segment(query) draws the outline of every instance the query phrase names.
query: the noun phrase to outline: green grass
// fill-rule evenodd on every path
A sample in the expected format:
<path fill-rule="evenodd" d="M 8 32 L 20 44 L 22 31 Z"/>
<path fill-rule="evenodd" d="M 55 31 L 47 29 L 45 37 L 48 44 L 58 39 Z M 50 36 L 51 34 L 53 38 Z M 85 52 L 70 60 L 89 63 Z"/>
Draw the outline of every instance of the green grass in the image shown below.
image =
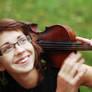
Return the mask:
<path fill-rule="evenodd" d="M 92 38 L 92 0 L 0 0 L 0 19 L 5 18 L 12 18 L 17 20 L 28 21 L 32 22 L 33 23 L 37 23 L 39 27 L 39 29 L 43 31 L 48 24 L 48 26 L 52 25 L 57 24 L 62 24 L 69 25 L 73 30 L 77 36 L 81 36 L 90 39 Z M 81 52 L 86 61 L 86 64 L 91 65 L 92 65 L 92 51 L 88 51 L 86 52 Z M 85 87 L 81 87 L 81 92 L 92 92 L 92 89 L 87 88 Z"/>

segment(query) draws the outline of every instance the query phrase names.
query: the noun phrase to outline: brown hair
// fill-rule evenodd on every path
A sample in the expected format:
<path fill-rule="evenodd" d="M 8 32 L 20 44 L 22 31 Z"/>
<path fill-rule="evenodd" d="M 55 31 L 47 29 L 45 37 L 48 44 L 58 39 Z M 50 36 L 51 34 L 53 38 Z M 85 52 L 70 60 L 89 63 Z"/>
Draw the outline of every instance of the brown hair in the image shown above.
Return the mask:
<path fill-rule="evenodd" d="M 24 22 L 18 21 L 11 19 L 4 19 L 0 20 L 0 33 L 4 31 L 9 31 L 16 30 L 16 32 L 19 28 L 25 35 L 31 35 L 29 36 L 33 39 L 32 40 L 31 42 L 34 47 L 35 51 L 35 66 L 40 65 L 39 58 L 39 56 L 42 51 L 42 49 L 36 42 L 38 38 L 37 39 L 37 35 L 39 31 L 37 28 L 37 24 L 30 23 L 28 22 Z M 40 69 L 40 66 L 39 67 Z"/>
<path fill-rule="evenodd" d="M 4 32 L 5 31 L 12 31 L 13 30 L 18 31 L 18 30 L 22 31 L 25 35 L 29 35 L 32 39 L 31 42 L 34 48 L 35 52 L 35 66 L 37 69 L 40 75 L 40 79 L 39 82 L 42 80 L 44 71 L 45 70 L 47 69 L 47 63 L 46 62 L 44 63 L 45 62 L 42 63 L 40 59 L 41 59 L 40 56 L 40 54 L 44 51 L 42 49 L 37 43 L 39 31 L 37 27 L 37 24 L 30 23 L 28 22 L 24 22 L 18 21 L 11 19 L 2 19 L 4 20 L 0 20 L 0 33 Z M 1 83 L 5 83 L 2 79 L 4 78 L 0 78 Z M 2 77 L 2 72 L 0 76 Z M 5 82 L 7 80 L 6 78 Z"/>

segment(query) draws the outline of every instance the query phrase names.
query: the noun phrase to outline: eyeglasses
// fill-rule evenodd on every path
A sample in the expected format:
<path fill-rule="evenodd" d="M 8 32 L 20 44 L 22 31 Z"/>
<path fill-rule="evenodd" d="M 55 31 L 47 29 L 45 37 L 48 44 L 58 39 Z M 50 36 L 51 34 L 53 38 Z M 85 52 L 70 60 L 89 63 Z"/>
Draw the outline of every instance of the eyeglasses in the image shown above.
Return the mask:
<path fill-rule="evenodd" d="M 21 37 L 16 43 L 11 44 L 9 43 L 4 46 L 3 45 L 0 49 L 0 56 L 4 55 L 2 54 L 7 54 L 12 51 L 15 47 L 16 44 L 20 45 L 18 46 L 23 46 L 24 45 L 31 40 L 30 36 L 25 36 Z"/>

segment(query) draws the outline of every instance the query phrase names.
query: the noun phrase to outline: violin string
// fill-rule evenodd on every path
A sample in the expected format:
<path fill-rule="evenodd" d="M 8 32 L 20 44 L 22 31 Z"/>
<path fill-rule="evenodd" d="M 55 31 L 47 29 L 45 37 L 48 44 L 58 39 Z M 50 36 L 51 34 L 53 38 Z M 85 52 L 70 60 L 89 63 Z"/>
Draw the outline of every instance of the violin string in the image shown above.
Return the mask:
<path fill-rule="evenodd" d="M 58 45 L 63 46 L 83 46 L 84 45 L 91 46 L 88 44 L 77 43 L 71 42 L 73 43 L 67 42 L 68 43 L 64 42 L 43 42 L 38 44 L 42 45 L 46 45 L 44 46 L 48 45 L 51 46 L 49 45 L 56 46 L 60 46 Z"/>
<path fill-rule="evenodd" d="M 78 50 L 82 49 L 85 50 L 92 49 L 92 48 L 89 44 L 85 44 L 72 42 L 50 42 L 44 41 L 46 42 L 42 41 L 38 44 L 41 46 L 46 49 L 60 49 L 71 50 L 75 50 L 80 49 Z"/>
<path fill-rule="evenodd" d="M 64 48 L 59 47 L 61 48 L 55 47 L 46 47 L 42 49 L 48 49 L 46 50 L 50 49 L 61 50 L 92 50 L 92 48 L 81 48 L 83 47 L 79 48 L 75 48 L 77 47 L 73 48 L 74 47 L 70 48 L 68 48 L 62 47 Z"/>
<path fill-rule="evenodd" d="M 89 47 L 89 44 L 80 44 L 82 45 L 74 44 L 63 44 L 65 45 L 61 44 L 40 44 L 38 45 L 45 46 L 49 46 L 54 47 L 52 46 L 56 47 L 60 47 L 58 46 L 63 47 L 81 47 L 85 46 Z M 91 46 L 90 45 L 90 47 L 91 47 Z"/>

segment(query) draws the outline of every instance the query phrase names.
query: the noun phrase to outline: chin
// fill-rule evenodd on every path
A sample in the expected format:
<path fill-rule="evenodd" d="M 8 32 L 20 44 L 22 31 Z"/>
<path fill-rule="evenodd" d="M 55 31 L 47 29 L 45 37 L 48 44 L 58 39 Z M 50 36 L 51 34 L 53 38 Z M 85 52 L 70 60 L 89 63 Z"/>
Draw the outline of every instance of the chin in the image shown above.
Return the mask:
<path fill-rule="evenodd" d="M 37 86 L 33 86 L 27 85 L 29 86 L 25 85 L 27 86 L 22 86 L 26 89 L 35 88 Z"/>
<path fill-rule="evenodd" d="M 18 68 L 14 67 L 11 69 L 6 71 L 9 71 L 11 73 L 20 74 L 29 72 L 33 70 L 34 66 L 32 65 L 33 66 L 25 67 L 16 67 Z"/>

